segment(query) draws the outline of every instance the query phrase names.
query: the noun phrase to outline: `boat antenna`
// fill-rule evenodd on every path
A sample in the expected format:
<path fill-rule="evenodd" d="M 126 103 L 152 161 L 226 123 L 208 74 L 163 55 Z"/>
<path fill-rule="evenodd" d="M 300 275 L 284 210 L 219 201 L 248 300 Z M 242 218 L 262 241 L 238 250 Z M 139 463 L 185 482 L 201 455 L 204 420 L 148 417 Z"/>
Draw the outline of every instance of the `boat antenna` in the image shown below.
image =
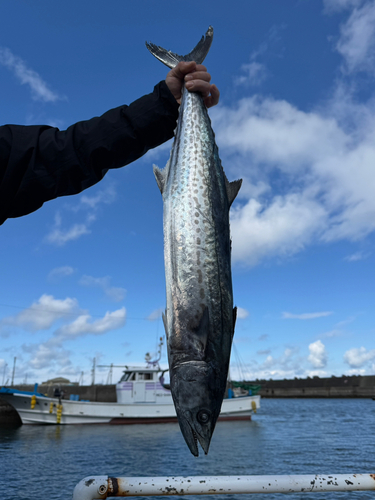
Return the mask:
<path fill-rule="evenodd" d="M 157 358 L 154 360 L 151 359 L 151 357 L 150 353 L 146 353 L 145 358 L 146 363 L 148 368 L 159 368 L 159 362 L 161 358 L 161 355 L 163 343 L 163 337 L 160 337 L 158 347 Z"/>

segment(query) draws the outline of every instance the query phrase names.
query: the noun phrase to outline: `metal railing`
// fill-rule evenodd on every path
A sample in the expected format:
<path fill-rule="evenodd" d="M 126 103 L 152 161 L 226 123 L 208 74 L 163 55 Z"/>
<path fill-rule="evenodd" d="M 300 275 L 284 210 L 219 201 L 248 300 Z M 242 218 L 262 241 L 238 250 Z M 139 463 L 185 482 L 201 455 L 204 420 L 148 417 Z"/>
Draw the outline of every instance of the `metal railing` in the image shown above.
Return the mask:
<path fill-rule="evenodd" d="M 116 497 L 143 496 L 182 495 L 239 494 L 268 493 L 275 493 L 347 491 L 375 491 L 375 474 L 332 474 L 328 475 L 286 475 L 252 476 L 207 476 L 177 477 L 125 477 L 91 476 L 81 480 L 74 489 L 73 500 L 98 500 Z"/>

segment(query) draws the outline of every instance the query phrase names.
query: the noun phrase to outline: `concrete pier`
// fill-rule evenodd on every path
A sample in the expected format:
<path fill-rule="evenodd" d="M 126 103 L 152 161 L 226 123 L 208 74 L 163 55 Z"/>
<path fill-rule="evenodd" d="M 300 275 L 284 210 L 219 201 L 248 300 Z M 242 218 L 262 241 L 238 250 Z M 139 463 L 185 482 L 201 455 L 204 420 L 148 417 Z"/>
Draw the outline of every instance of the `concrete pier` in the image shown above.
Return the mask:
<path fill-rule="evenodd" d="M 261 385 L 260 395 L 264 398 L 371 398 L 375 397 L 375 376 L 344 376 L 338 377 L 321 378 L 317 377 L 304 379 L 278 380 L 258 380 L 253 383 Z"/>

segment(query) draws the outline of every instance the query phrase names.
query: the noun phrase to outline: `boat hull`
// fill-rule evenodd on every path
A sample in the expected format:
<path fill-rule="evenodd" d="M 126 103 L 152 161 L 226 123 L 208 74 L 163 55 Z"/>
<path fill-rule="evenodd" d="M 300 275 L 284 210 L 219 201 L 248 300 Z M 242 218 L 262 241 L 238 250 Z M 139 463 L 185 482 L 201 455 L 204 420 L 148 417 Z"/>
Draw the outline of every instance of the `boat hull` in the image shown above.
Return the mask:
<path fill-rule="evenodd" d="M 87 424 L 115 424 L 119 425 L 178 422 L 173 404 L 141 403 L 128 404 L 81 401 L 61 400 L 62 408 L 61 417 L 58 417 L 59 399 L 40 396 L 36 396 L 35 407 L 31 408 L 32 394 L 1 394 L 1 398 L 13 406 L 18 413 L 23 424 L 43 424 L 58 425 Z M 252 415 L 260 406 L 260 396 L 247 396 L 238 398 L 224 399 L 219 420 L 250 420 Z"/>

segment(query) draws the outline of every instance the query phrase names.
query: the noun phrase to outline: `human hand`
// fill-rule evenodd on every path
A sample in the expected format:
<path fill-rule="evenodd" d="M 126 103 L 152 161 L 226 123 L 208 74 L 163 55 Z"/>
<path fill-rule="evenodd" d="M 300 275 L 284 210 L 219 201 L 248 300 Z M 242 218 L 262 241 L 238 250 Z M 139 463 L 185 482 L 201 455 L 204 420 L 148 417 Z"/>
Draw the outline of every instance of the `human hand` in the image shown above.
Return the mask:
<path fill-rule="evenodd" d="M 194 92 L 200 92 L 207 108 L 214 106 L 219 102 L 220 93 L 216 86 L 210 83 L 211 79 L 211 75 L 207 71 L 205 66 L 196 64 L 195 62 L 184 62 L 182 61 L 168 73 L 165 81 L 169 89 L 179 104 L 181 103 L 181 93 L 182 85 L 185 81 L 186 90 Z"/>

